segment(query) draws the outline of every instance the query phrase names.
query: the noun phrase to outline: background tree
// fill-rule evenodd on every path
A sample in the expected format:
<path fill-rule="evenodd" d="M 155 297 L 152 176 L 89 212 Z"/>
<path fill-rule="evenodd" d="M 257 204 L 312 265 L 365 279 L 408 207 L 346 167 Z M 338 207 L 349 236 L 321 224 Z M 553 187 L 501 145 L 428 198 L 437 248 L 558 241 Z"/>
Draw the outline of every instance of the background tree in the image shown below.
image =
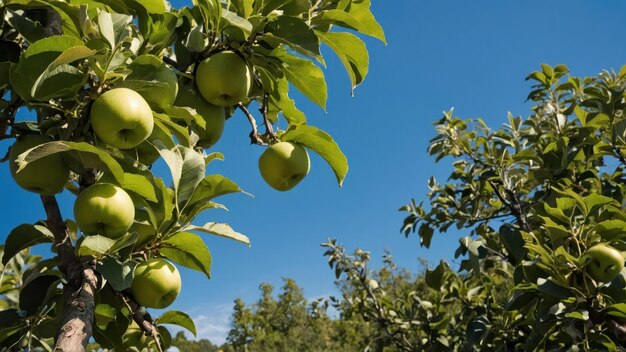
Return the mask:
<path fill-rule="evenodd" d="M 197 226 L 192 221 L 205 210 L 225 208 L 213 198 L 242 190 L 223 175 L 205 175 L 212 160 L 224 158 L 220 153 L 205 154 L 221 135 L 226 118 L 239 108 L 251 124 L 250 141 L 274 150 L 285 145 L 301 151 L 296 161 L 281 154 L 267 162 L 278 176 L 261 169 L 271 186 L 283 190 L 293 187 L 309 170 L 307 149 L 318 153 L 332 168 L 340 186 L 348 169 L 346 158 L 330 135 L 308 124 L 306 118 L 288 95 L 291 86 L 325 109 L 327 93 L 320 47 L 324 42 L 341 58 L 354 87 L 362 82 L 368 72 L 367 48 L 354 32 L 384 40 L 384 34 L 370 11 L 370 1 L 330 0 L 311 2 L 198 0 L 190 7 L 175 10 L 164 0 L 131 1 L 97 0 L 74 1 L 0 0 L 0 139 L 16 138 L 8 156 L 12 177 L 23 189 L 40 194 L 48 218 L 41 222 L 18 225 L 7 237 L 2 262 L 5 266 L 22 250 L 38 243 L 52 243 L 50 257 L 27 264 L 27 272 L 22 273 L 18 309 L 10 319 L 0 320 L 0 347 L 11 350 L 20 347 L 82 351 L 92 336 L 101 347 L 122 350 L 150 348 L 163 350 L 172 339 L 164 325 L 175 324 L 195 333 L 194 323 L 185 312 L 167 311 L 154 320 L 144 307 L 163 308 L 171 303 L 180 289 L 174 264 L 210 275 L 211 254 L 199 234 L 218 235 L 249 244 L 249 239 L 226 224 L 211 222 Z M 61 214 L 55 195 L 64 189 L 78 195 L 74 222 Z M 164 160 L 170 173 L 165 180 L 150 167 L 159 157 Z M 54 327 L 54 344 L 39 332 L 46 324 Z M 251 108 L 257 106 L 265 131 L 261 134 Z M 287 123 L 286 131 L 275 131 L 273 123 L 282 117 Z M 35 112 L 24 119 L 17 112 L 27 110 Z M 147 272 L 156 272 L 161 279 L 152 280 Z"/>
<path fill-rule="evenodd" d="M 325 244 L 331 267 L 344 282 L 354 283 L 356 297 L 346 308 L 377 324 L 381 333 L 404 351 L 431 350 L 556 350 L 617 351 L 625 348 L 626 282 L 623 269 L 625 244 L 624 181 L 626 123 L 624 119 L 626 70 L 601 72 L 598 76 L 581 78 L 570 75 L 566 65 L 542 66 L 527 77 L 535 83 L 527 99 L 535 103 L 528 119 L 508 115 L 508 121 L 501 129 L 491 130 L 481 119 L 461 120 L 448 111 L 436 124 L 437 136 L 431 140 L 429 151 L 438 160 L 453 157 L 453 171 L 444 185 L 431 178 L 428 182 L 430 207 L 414 201 L 400 209 L 408 213 L 402 228 L 406 236 L 416 232 L 422 246 L 428 247 L 435 232 L 444 233 L 453 226 L 465 233 L 454 256 L 462 258 L 457 273 L 444 263 L 424 273 L 423 282 L 429 289 L 402 289 L 405 299 L 389 293 L 397 289 L 392 282 L 378 282 L 365 265 L 369 260 L 369 253 L 358 251 L 351 257 L 334 241 Z"/>

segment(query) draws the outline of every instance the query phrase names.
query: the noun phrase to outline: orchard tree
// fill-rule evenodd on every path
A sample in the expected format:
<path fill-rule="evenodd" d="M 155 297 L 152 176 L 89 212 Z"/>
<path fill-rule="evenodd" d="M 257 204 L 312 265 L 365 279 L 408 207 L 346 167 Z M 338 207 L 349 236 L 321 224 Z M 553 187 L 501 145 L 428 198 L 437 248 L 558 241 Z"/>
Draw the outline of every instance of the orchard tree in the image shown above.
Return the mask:
<path fill-rule="evenodd" d="M 623 269 L 626 250 L 625 171 L 626 165 L 626 66 L 618 72 L 605 71 L 594 77 L 572 77 L 565 65 L 543 65 L 527 77 L 535 84 L 527 99 L 535 103 L 526 119 L 509 114 L 507 124 L 493 131 L 480 119 L 461 119 L 448 112 L 435 124 L 437 133 L 430 143 L 429 151 L 438 161 L 448 157 L 454 159 L 452 172 L 445 183 L 429 179 L 429 205 L 413 201 L 400 209 L 408 214 L 402 227 L 403 234 L 417 233 L 421 246 L 428 248 L 435 233 L 444 233 L 453 227 L 464 235 L 455 254 L 461 261 L 457 271 L 444 262 L 423 274 L 425 287 L 399 290 L 389 282 L 378 282 L 367 266 L 370 254 L 360 250 L 349 256 L 335 240 L 324 244 L 329 261 L 339 278 L 354 284 L 356 295 L 346 308 L 379 325 L 380 333 L 390 338 L 402 351 L 441 350 L 530 351 L 536 350 L 599 351 L 617 351 L 626 349 L 626 273 Z"/>
<path fill-rule="evenodd" d="M 239 109 L 251 125 L 250 142 L 269 147 L 259 161 L 260 172 L 269 185 L 279 190 L 290 190 L 309 172 L 309 150 L 317 153 L 330 164 L 340 186 L 347 172 L 347 160 L 330 135 L 310 125 L 288 94 L 292 87 L 324 109 L 327 97 L 321 43 L 335 52 L 347 70 L 353 89 L 363 81 L 368 71 L 368 52 L 358 32 L 385 41 L 383 31 L 372 15 L 369 0 L 279 0 L 193 0 L 193 6 L 175 10 L 164 0 L 0 0 L 0 138 L 14 140 L 7 158 L 14 181 L 25 190 L 40 195 L 47 219 L 17 226 L 6 238 L 1 264 L 8 265 L 23 250 L 35 244 L 52 243 L 50 256 L 44 260 L 18 261 L 28 269 L 17 274 L 18 290 L 11 293 L 14 305 L 3 311 L 0 320 L 0 346 L 4 350 L 37 350 L 82 351 L 92 337 L 103 348 L 122 350 L 166 349 L 172 339 L 164 325 L 176 324 L 195 333 L 194 323 L 185 312 L 165 311 L 154 320 L 145 308 L 166 309 L 176 298 L 182 285 L 177 266 L 192 268 L 210 277 L 211 254 L 199 234 L 218 235 L 248 244 L 250 240 L 227 225 L 213 222 L 194 226 L 194 219 L 206 210 L 225 208 L 214 198 L 242 191 L 230 178 L 206 172 L 212 161 L 224 158 L 220 152 L 205 153 L 219 140 L 227 120 Z M 73 220 L 62 215 L 55 195 L 64 190 L 76 194 Z M 169 169 L 168 181 L 153 173 L 151 166 L 161 157 Z M 280 118 L 286 120 L 286 131 L 274 131 L 274 123 Z M 259 132 L 257 117 L 265 129 Z"/>

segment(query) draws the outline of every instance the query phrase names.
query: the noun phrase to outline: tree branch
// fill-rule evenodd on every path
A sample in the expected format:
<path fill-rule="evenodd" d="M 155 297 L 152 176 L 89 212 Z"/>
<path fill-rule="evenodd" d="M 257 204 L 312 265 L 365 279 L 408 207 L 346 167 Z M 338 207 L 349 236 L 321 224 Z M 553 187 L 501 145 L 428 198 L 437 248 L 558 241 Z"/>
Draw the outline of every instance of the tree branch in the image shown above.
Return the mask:
<path fill-rule="evenodd" d="M 65 304 L 64 315 L 57 333 L 55 351 L 72 352 L 80 352 L 84 351 L 93 333 L 92 328 L 94 320 L 94 294 L 98 286 L 98 280 L 95 274 L 95 263 L 82 263 L 76 255 L 68 232 L 55 197 L 42 195 L 41 199 L 47 216 L 47 224 L 55 238 L 57 252 L 60 259 L 59 267 L 65 279 L 63 290 Z"/>
<path fill-rule="evenodd" d="M 266 145 L 268 144 L 263 141 L 263 140 L 259 134 L 257 125 L 256 121 L 254 117 L 244 105 L 240 102 L 236 106 L 244 113 L 248 120 L 251 126 L 252 130 L 250 134 L 249 135 L 251 142 L 251 144 Z"/>
<path fill-rule="evenodd" d="M 143 309 L 131 298 L 120 294 L 123 300 L 126 304 L 128 308 L 132 313 L 133 320 L 137 323 L 144 333 L 152 338 L 155 342 L 158 351 L 163 352 L 163 349 L 160 343 L 158 331 L 153 322 L 152 318 L 148 312 Z"/>
<path fill-rule="evenodd" d="M 259 110 L 263 116 L 265 128 L 265 136 L 269 139 L 267 140 L 276 141 L 277 139 L 276 135 L 273 130 L 272 124 L 268 116 L 269 104 L 269 96 L 266 92 L 264 95 L 263 102 Z"/>

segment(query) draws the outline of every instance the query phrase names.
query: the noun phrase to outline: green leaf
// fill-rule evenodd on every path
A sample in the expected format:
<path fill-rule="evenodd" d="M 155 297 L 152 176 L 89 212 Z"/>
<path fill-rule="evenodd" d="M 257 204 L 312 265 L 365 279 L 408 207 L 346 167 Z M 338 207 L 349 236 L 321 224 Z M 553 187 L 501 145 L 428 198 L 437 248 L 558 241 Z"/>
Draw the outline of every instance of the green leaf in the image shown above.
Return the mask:
<path fill-rule="evenodd" d="M 54 235 L 46 227 L 41 225 L 21 224 L 12 230 L 7 237 L 5 242 L 4 251 L 2 258 L 2 264 L 5 265 L 18 253 L 22 250 L 37 244 L 44 243 L 50 243 L 54 242 Z"/>
<path fill-rule="evenodd" d="M 369 55 L 366 47 L 362 40 L 350 33 L 338 32 L 331 32 L 327 33 L 317 32 L 323 43 L 327 44 L 339 57 L 347 71 L 352 83 L 352 90 L 362 82 L 367 75 L 369 67 Z"/>
<path fill-rule="evenodd" d="M 291 141 L 296 142 L 317 153 L 327 162 L 334 172 L 340 188 L 348 171 L 348 162 L 346 157 L 329 134 L 312 126 L 304 125 L 300 125 L 290 129 L 279 137 L 283 141 Z"/>
<path fill-rule="evenodd" d="M 161 324 L 172 324 L 180 326 L 186 329 L 191 332 L 196 337 L 196 329 L 195 325 L 193 321 L 188 314 L 183 312 L 174 310 L 166 312 L 156 319 L 155 323 L 160 325 Z"/>
<path fill-rule="evenodd" d="M 56 283 L 60 282 L 61 278 L 55 275 L 41 275 L 26 284 L 20 292 L 19 299 L 19 308 L 25 311 L 28 317 L 37 313 L 41 307 L 45 302 L 49 288 L 56 286 Z"/>
<path fill-rule="evenodd" d="M 120 292 L 130 287 L 132 282 L 134 268 L 137 264 L 132 261 L 122 263 L 118 260 L 112 257 L 105 257 L 102 261 L 96 268 L 96 269 L 116 291 Z"/>
<path fill-rule="evenodd" d="M 259 37 L 259 41 L 265 39 L 270 40 L 275 39 L 287 45 L 292 49 L 303 55 L 309 56 L 321 61 L 320 44 L 319 39 L 311 27 L 301 19 L 291 16 L 277 16 L 268 23 L 265 28 L 266 34 Z"/>
<path fill-rule="evenodd" d="M 283 78 L 279 79 L 276 79 L 276 89 L 269 97 L 269 110 L 268 115 L 273 115 L 272 119 L 275 120 L 279 111 L 284 117 L 290 125 L 298 125 L 307 123 L 305 114 L 296 107 L 294 100 L 290 98 L 288 94 L 289 90 L 289 83 L 287 79 Z"/>
<path fill-rule="evenodd" d="M 244 192 L 238 185 L 228 178 L 219 174 L 215 174 L 204 177 L 198 185 L 188 203 L 188 207 L 191 208 L 198 204 L 207 202 L 219 196 L 233 193 Z"/>
<path fill-rule="evenodd" d="M 321 69 L 312 62 L 286 53 L 278 54 L 276 57 L 282 60 L 283 69 L 288 80 L 301 92 L 308 98 L 325 110 L 326 109 L 327 89 L 325 78 Z"/>
<path fill-rule="evenodd" d="M 160 253 L 175 263 L 203 273 L 210 279 L 211 256 L 209 250 L 206 245 L 199 236 L 188 232 L 179 232 L 161 242 L 161 246 Z"/>
<path fill-rule="evenodd" d="M 158 202 L 155 189 L 151 175 L 149 176 L 137 173 L 124 173 L 124 183 L 122 184 L 122 188 L 129 191 L 133 192 L 139 195 L 147 200 L 151 202 Z"/>
<path fill-rule="evenodd" d="M 116 241 L 110 238 L 100 235 L 92 235 L 88 236 L 85 236 L 78 249 L 78 256 L 89 256 L 99 258 L 110 251 L 113 246 L 115 245 Z"/>
<path fill-rule="evenodd" d="M 109 153 L 90 144 L 83 142 L 53 141 L 55 142 L 44 143 L 19 155 L 16 161 L 18 168 L 17 172 L 21 171 L 28 163 L 52 154 L 64 152 L 75 158 L 86 168 L 92 168 L 109 171 L 117 183 L 121 185 L 124 184 L 124 173 L 122 168 L 116 160 L 109 155 Z"/>
<path fill-rule="evenodd" d="M 101 329 L 105 329 L 109 323 L 114 321 L 118 313 L 116 309 L 110 305 L 106 304 L 97 304 L 94 309 L 94 314 L 95 322 Z"/>
<path fill-rule="evenodd" d="M 603 310 L 606 314 L 624 319 L 626 319 L 626 303 L 617 303 L 607 307 Z"/>
<path fill-rule="evenodd" d="M 434 289 L 440 289 L 443 284 L 443 281 L 445 273 L 449 268 L 447 264 L 442 260 L 439 265 L 432 271 L 428 269 L 426 270 L 424 278 L 427 285 Z"/>
<path fill-rule="evenodd" d="M 608 241 L 613 241 L 618 239 L 622 239 L 626 237 L 626 222 L 622 220 L 616 219 L 609 219 L 611 220 L 606 220 L 599 223 L 594 226 L 594 231 L 599 234 L 603 240 Z"/>
<path fill-rule="evenodd" d="M 334 9 L 323 11 L 312 19 L 312 23 L 317 26 L 322 26 L 330 24 L 352 29 L 363 34 L 368 35 L 380 40 L 384 43 L 386 43 L 385 36 L 381 26 L 378 24 L 369 10 L 369 0 L 363 2 L 367 4 L 367 9 L 358 5 L 354 6 L 355 3 L 353 1 L 353 8 L 350 12 Z"/>
<path fill-rule="evenodd" d="M 215 235 L 227 238 L 238 241 L 250 246 L 250 241 L 248 237 L 242 234 L 235 231 L 227 224 L 213 222 L 209 222 L 202 226 L 191 225 L 185 228 L 184 231 L 195 231 Z"/>

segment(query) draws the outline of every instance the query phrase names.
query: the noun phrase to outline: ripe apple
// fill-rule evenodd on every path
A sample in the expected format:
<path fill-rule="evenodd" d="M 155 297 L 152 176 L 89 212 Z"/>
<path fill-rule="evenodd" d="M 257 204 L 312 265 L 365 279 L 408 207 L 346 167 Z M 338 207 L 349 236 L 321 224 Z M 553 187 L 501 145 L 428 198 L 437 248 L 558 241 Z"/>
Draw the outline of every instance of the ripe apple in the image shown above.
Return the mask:
<path fill-rule="evenodd" d="M 598 244 L 588 249 L 586 254 L 590 256 L 591 260 L 587 265 L 587 273 L 595 280 L 601 282 L 609 282 L 618 276 L 624 267 L 624 258 L 618 250 L 606 244 Z"/>
<path fill-rule="evenodd" d="M 259 170 L 264 180 L 273 188 L 280 191 L 286 191 L 291 189 L 297 185 L 308 173 L 310 168 L 310 160 L 307 152 L 305 148 L 298 144 L 290 142 L 280 142 L 271 146 L 265 150 L 259 159 Z"/>
<path fill-rule="evenodd" d="M 200 93 L 205 100 L 214 105 L 224 107 L 229 107 L 246 100 L 252 83 L 252 75 L 248 66 L 244 60 L 233 51 L 222 51 L 211 56 L 202 61 L 197 68 L 196 75 L 196 84 Z"/>
<path fill-rule="evenodd" d="M 133 71 L 126 79 L 131 80 L 158 81 L 166 84 L 166 87 L 151 87 L 139 90 L 138 92 L 152 108 L 161 111 L 165 110 L 173 104 L 176 98 L 178 90 L 178 84 L 177 75 L 171 69 L 155 56 L 149 55 L 140 55 L 128 67 Z M 155 66 L 159 68 L 155 70 Z"/>
<path fill-rule="evenodd" d="M 156 258 L 142 262 L 135 267 L 133 279 L 131 285 L 131 291 L 136 301 L 142 306 L 159 309 L 165 308 L 172 304 L 180 292 L 181 286 L 181 278 L 178 269 L 168 261 L 162 258 Z"/>
<path fill-rule="evenodd" d="M 297 16 L 301 14 L 309 11 L 311 7 L 311 4 L 309 0 L 293 0 L 279 8 L 283 10 L 283 14 L 293 16 Z"/>
<path fill-rule="evenodd" d="M 85 234 L 92 235 L 98 234 L 111 238 L 117 238 L 125 234 L 134 222 L 135 213 L 134 204 L 129 195 L 121 188 L 112 184 L 106 183 L 98 183 L 87 188 L 79 193 L 74 205 L 74 214 L 76 222 L 79 227 Z"/>
<path fill-rule="evenodd" d="M 211 104 L 200 97 L 194 90 L 183 87 L 180 88 L 175 104 L 176 106 L 192 108 L 196 110 L 197 114 L 201 116 L 205 123 L 204 130 L 200 125 L 200 138 L 196 145 L 204 149 L 207 149 L 216 144 L 222 135 L 224 130 L 225 120 L 225 109 Z"/>
<path fill-rule="evenodd" d="M 128 149 L 137 145 L 149 137 L 153 129 L 154 122 L 151 108 L 146 101 L 139 93 L 127 88 L 115 88 L 104 93 L 94 101 L 90 111 L 90 116 L 91 124 L 95 133 L 99 139 L 112 146 L 121 149 Z"/>
<path fill-rule="evenodd" d="M 57 153 L 39 159 L 29 163 L 21 170 L 17 173 L 18 167 L 16 160 L 19 155 L 32 148 L 45 143 L 53 141 L 52 137 L 45 135 L 35 135 L 31 134 L 21 136 L 12 146 L 10 150 L 10 171 L 17 184 L 21 187 L 29 191 L 44 195 L 52 195 L 61 192 L 69 179 L 69 169 L 64 162 L 61 154 Z"/>

